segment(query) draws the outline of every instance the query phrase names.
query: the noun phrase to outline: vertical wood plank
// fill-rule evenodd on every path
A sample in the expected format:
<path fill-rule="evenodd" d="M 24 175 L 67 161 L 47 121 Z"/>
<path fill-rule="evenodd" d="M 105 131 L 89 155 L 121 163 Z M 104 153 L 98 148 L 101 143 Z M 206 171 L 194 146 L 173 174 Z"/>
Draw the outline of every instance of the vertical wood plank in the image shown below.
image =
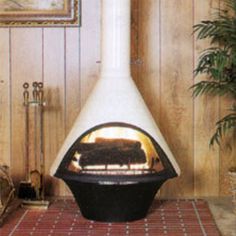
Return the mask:
<path fill-rule="evenodd" d="M 79 46 L 80 38 L 80 29 L 78 28 L 70 28 L 66 29 L 66 56 L 65 60 L 66 64 L 66 100 L 65 112 L 66 126 L 66 133 L 68 133 L 73 125 L 74 122 L 79 113 L 80 109 L 80 102 L 81 104 L 80 97 L 80 50 Z M 66 187 L 65 194 L 66 195 L 71 195 L 70 190 Z"/>
<path fill-rule="evenodd" d="M 41 29 L 37 28 L 28 28 L 23 30 L 15 28 L 11 30 L 11 53 L 12 87 L 12 102 L 11 106 L 12 112 L 12 135 L 11 133 L 12 139 L 11 145 L 12 153 L 11 167 L 13 175 L 15 181 L 24 180 L 25 176 L 25 164 L 24 160 L 25 150 L 25 116 L 23 104 L 23 90 L 22 86 L 24 82 L 28 82 L 31 85 L 33 81 L 37 81 L 41 80 L 42 76 L 42 63 L 41 59 L 42 51 Z"/>
<path fill-rule="evenodd" d="M 69 28 L 67 29 L 66 30 L 66 132 L 69 132 L 75 120 L 79 113 L 80 109 L 80 74 L 80 50 L 79 46 L 80 38 L 80 30 L 77 28 Z"/>
<path fill-rule="evenodd" d="M 195 177 L 194 181 L 195 185 L 195 196 L 217 196 L 219 193 L 219 153 L 218 146 L 211 150 L 209 147 L 209 142 L 210 138 L 214 131 L 214 126 L 215 122 L 219 117 L 219 104 L 218 99 L 208 96 L 197 97 L 194 101 L 194 169 Z M 207 0 L 209 1 L 201 0 L 194 0 L 194 4 L 195 8 L 194 24 L 198 23 L 202 20 L 207 20 L 211 18 L 214 12 L 213 8 L 219 7 L 219 0 Z M 209 41 L 197 40 L 195 42 L 195 66 L 197 65 L 197 61 L 201 51 L 209 47 Z M 194 81 L 195 83 L 207 78 L 204 76 L 197 76 Z"/>
<path fill-rule="evenodd" d="M 137 85 L 144 99 L 154 118 L 157 123 L 160 116 L 160 106 L 161 102 L 160 91 L 160 36 L 160 24 L 159 5 L 160 1 L 152 0 L 139 0 L 139 30 L 138 28 L 139 35 L 138 39 L 139 47 L 139 58 L 141 62 L 140 67 L 139 73 L 139 77 L 137 81 Z"/>
<path fill-rule="evenodd" d="M 161 111 L 160 128 L 176 159 L 180 166 L 182 173 L 180 177 L 172 180 L 163 187 L 161 194 L 164 196 L 174 197 L 183 196 L 191 196 L 193 192 L 193 127 L 193 103 L 189 89 L 192 84 L 191 78 L 192 78 L 193 65 L 192 34 L 193 17 L 192 8 L 193 8 L 192 1 L 186 0 L 163 0 L 161 3 L 161 73 Z M 173 12 L 179 13 L 174 15 Z"/>
<path fill-rule="evenodd" d="M 84 104 L 92 89 L 95 83 L 98 78 L 100 64 L 98 63 L 100 60 L 100 22 L 101 10 L 100 1 L 94 0 L 87 0 L 83 1 L 82 8 L 82 22 L 81 33 L 80 48 L 81 58 L 80 63 L 81 61 L 80 67 L 81 89 L 80 94 L 81 92 L 81 105 Z"/>
<path fill-rule="evenodd" d="M 56 156 L 59 149 L 63 142 L 65 135 L 65 43 L 64 39 L 65 33 L 64 28 L 45 28 L 44 31 L 44 50 L 43 54 L 44 68 L 44 76 L 43 76 L 45 88 L 45 98 L 47 103 L 44 114 L 44 118 L 45 132 L 44 131 L 45 146 L 46 174 L 50 173 L 48 172 Z M 65 187 L 61 180 L 50 177 L 46 175 L 46 193 L 56 195 L 64 195 Z"/>
<path fill-rule="evenodd" d="M 1 111 L 0 116 L 0 163 L 8 165 L 10 167 L 11 162 L 10 161 L 10 122 L 11 118 L 10 109 L 10 69 L 9 36 L 9 29 L 0 29 L 0 61 L 1 59 L 0 68 L 0 107 Z"/>

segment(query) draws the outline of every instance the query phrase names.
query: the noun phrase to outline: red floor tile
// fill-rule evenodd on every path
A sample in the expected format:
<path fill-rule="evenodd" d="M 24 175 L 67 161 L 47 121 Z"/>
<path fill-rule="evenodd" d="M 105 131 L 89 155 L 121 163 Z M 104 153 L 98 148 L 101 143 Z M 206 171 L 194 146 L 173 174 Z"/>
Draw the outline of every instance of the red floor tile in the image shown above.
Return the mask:
<path fill-rule="evenodd" d="M 85 219 L 80 213 L 75 201 L 71 199 L 62 199 L 53 201 L 48 210 L 40 211 L 19 209 L 7 219 L 0 231 L 0 236 L 25 236 L 29 235 L 38 236 L 66 236 L 64 235 L 78 236 L 162 236 L 216 236 L 220 235 L 207 205 L 207 203 L 202 200 L 174 200 L 162 201 L 158 200 L 154 202 L 147 218 L 132 222 L 122 223 L 108 223 L 96 222 Z"/>

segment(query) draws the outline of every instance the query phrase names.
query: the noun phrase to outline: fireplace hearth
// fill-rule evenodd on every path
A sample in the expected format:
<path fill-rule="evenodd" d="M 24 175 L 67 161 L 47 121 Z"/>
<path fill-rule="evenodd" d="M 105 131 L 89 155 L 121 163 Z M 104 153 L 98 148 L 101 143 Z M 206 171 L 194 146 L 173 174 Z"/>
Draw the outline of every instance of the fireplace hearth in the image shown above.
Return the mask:
<path fill-rule="evenodd" d="M 84 217 L 93 220 L 111 222 L 132 221 L 145 217 L 156 194 L 164 182 L 179 175 L 180 171 L 174 157 L 161 133 L 144 102 L 130 75 L 130 0 L 102 0 L 102 61 L 100 78 L 86 103 L 80 113 L 73 127 L 62 146 L 51 168 L 51 175 L 63 179 L 73 194 Z"/>

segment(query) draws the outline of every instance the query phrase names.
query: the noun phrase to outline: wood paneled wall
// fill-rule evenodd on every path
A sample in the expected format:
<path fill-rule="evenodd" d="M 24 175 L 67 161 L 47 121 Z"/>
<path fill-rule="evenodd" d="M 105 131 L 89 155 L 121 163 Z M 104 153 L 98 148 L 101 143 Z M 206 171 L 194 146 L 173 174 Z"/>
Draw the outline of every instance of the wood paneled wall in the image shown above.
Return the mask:
<path fill-rule="evenodd" d="M 213 13 L 212 8 L 219 6 L 221 0 L 132 0 L 132 53 L 131 64 L 133 77 L 149 108 L 174 154 L 182 171 L 181 177 L 171 180 L 162 187 L 161 196 L 171 197 L 214 196 L 227 194 L 227 187 L 228 183 L 225 177 L 228 168 L 232 163 L 235 152 L 225 148 L 221 150 L 217 147 L 209 149 L 208 143 L 210 136 L 214 129 L 214 123 L 226 110 L 227 100 L 204 97 L 193 100 L 189 88 L 192 84 L 201 78 L 193 78 L 193 70 L 196 64 L 199 53 L 209 43 L 196 41 L 192 33 L 192 25 L 203 19 L 209 19 Z M 23 82 L 44 81 L 45 87 L 47 104 L 44 120 L 47 193 L 55 195 L 65 195 L 69 194 L 67 187 L 60 181 L 53 178 L 48 175 L 50 167 L 60 146 L 99 76 L 100 60 L 100 0 L 82 0 L 82 28 L 0 28 L 0 35 L 0 161 L 9 165 L 15 184 L 24 178 L 24 113 L 22 91 Z"/>

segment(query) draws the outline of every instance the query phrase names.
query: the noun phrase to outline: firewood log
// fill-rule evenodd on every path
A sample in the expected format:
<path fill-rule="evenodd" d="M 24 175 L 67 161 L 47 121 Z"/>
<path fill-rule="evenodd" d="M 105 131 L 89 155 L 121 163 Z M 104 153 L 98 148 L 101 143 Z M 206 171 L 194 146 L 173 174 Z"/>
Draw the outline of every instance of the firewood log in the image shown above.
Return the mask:
<path fill-rule="evenodd" d="M 82 168 L 89 165 L 114 165 L 116 164 L 121 166 L 125 165 L 145 163 L 146 159 L 144 151 L 140 148 L 115 147 L 108 145 L 102 148 L 95 149 L 85 152 L 82 153 L 79 160 L 79 164 Z"/>
<path fill-rule="evenodd" d="M 141 144 L 139 141 L 126 139 L 110 139 L 100 138 L 96 138 L 95 142 L 91 143 L 80 143 L 77 147 L 77 152 L 80 153 L 81 153 L 93 150 L 108 148 L 116 147 L 129 148 L 141 148 Z"/>
<path fill-rule="evenodd" d="M 99 137 L 95 139 L 95 143 L 97 143 L 107 145 L 113 145 L 119 147 L 131 147 L 129 148 L 136 146 L 134 147 L 141 148 L 141 144 L 140 142 L 136 140 L 126 139 L 120 139 L 122 138 L 118 139 L 119 138 L 110 139 Z"/>

